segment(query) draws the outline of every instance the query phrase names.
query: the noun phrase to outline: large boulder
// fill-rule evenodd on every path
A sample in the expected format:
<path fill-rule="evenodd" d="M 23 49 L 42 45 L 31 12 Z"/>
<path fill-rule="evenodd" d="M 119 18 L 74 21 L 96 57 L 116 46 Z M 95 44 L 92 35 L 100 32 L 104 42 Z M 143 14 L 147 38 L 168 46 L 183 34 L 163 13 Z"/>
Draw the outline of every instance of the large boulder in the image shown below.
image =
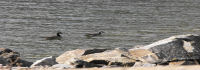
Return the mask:
<path fill-rule="evenodd" d="M 67 51 L 61 55 L 56 58 L 56 62 L 58 62 L 60 64 L 64 64 L 65 62 L 66 61 L 67 61 L 72 58 L 77 58 L 83 55 L 85 50 L 81 49 L 75 49 L 77 50 Z"/>
<path fill-rule="evenodd" d="M 63 64 L 67 61 L 74 58 L 78 58 L 84 55 L 86 55 L 90 54 L 103 52 L 107 50 L 108 49 L 75 49 L 77 50 L 67 51 L 58 57 L 56 58 L 56 62 L 60 63 L 58 64 Z"/>
<path fill-rule="evenodd" d="M 200 56 L 200 36 L 195 34 L 189 34 L 185 35 L 179 35 L 170 37 L 153 43 L 149 45 L 145 45 L 147 46 L 131 49 L 130 50 L 130 51 L 136 53 L 136 51 L 142 52 L 142 55 L 139 55 L 139 60 L 150 63 L 155 63 L 160 64 L 168 62 L 178 61 L 191 60 L 199 60 Z M 134 53 L 133 55 L 135 55 Z"/>
<path fill-rule="evenodd" d="M 90 63 L 86 61 L 81 60 L 78 58 L 72 58 L 66 61 L 65 62 L 64 64 L 60 64 L 54 65 L 54 67 L 61 68 L 61 69 L 64 68 L 68 67 L 69 68 L 84 68 L 97 67 L 103 67 L 101 65 L 93 64 L 95 63 Z"/>
<path fill-rule="evenodd" d="M 137 59 L 130 55 L 130 54 L 128 50 L 129 49 L 123 48 L 115 48 L 117 49 L 107 51 L 100 53 L 96 53 L 87 55 L 80 57 L 81 60 L 86 61 L 90 63 L 101 65 L 117 66 L 130 66 L 134 65 L 134 64 L 136 60 L 134 59 Z"/>
<path fill-rule="evenodd" d="M 136 58 L 132 57 L 129 52 L 128 49 L 124 48 L 117 48 L 113 50 L 103 49 L 87 49 L 85 50 L 79 49 L 65 52 L 65 53 L 58 57 L 57 57 L 56 61 L 60 64 L 64 64 L 68 65 L 73 68 L 78 68 L 85 67 L 87 68 L 92 67 L 96 67 L 113 66 L 133 66 L 135 61 L 136 61 Z"/>
<path fill-rule="evenodd" d="M 151 52 L 151 51 L 144 49 L 137 49 L 133 48 L 135 49 L 129 49 L 130 54 L 134 57 L 136 58 L 132 58 L 139 61 L 142 61 L 144 63 L 156 63 L 158 60 L 158 58 L 156 54 Z"/>

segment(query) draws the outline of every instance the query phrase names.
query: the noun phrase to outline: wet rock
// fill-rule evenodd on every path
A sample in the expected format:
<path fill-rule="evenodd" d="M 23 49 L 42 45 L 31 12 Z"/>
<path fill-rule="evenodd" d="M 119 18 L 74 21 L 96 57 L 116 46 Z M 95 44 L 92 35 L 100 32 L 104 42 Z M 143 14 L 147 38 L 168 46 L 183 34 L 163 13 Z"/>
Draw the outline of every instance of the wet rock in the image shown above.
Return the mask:
<path fill-rule="evenodd" d="M 146 46 L 135 49 L 134 48 L 134 52 L 136 50 L 143 50 L 148 51 L 148 53 L 144 53 L 144 55 L 140 57 L 139 57 L 141 61 L 146 61 L 150 63 L 162 64 L 165 63 L 174 61 L 191 60 L 199 60 L 200 56 L 200 46 L 199 48 L 200 44 L 200 36 L 195 34 L 189 34 L 185 35 L 179 35 L 170 37 L 153 43 L 149 45 L 146 45 Z"/>
<path fill-rule="evenodd" d="M 63 64 L 64 63 L 72 58 L 78 58 L 84 55 L 86 55 L 90 54 L 103 52 L 107 50 L 108 49 L 85 49 L 87 50 L 83 49 L 75 49 L 77 50 L 68 51 L 64 53 L 58 57 L 57 56 L 56 60 L 59 64 Z"/>
<path fill-rule="evenodd" d="M 40 66 L 51 66 L 58 63 L 55 61 L 55 57 L 51 56 L 49 57 L 47 57 L 40 60 L 38 60 L 31 65 L 31 67 Z"/>

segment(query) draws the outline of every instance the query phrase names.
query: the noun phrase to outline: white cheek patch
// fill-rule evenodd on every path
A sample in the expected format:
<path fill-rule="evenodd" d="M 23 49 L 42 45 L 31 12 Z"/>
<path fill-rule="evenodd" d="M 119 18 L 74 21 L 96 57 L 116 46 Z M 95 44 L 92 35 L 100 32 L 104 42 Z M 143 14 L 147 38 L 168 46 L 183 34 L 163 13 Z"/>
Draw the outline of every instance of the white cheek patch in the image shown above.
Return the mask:
<path fill-rule="evenodd" d="M 193 52 L 194 48 L 192 45 L 193 42 L 191 42 L 183 41 L 183 48 L 188 52 Z"/>

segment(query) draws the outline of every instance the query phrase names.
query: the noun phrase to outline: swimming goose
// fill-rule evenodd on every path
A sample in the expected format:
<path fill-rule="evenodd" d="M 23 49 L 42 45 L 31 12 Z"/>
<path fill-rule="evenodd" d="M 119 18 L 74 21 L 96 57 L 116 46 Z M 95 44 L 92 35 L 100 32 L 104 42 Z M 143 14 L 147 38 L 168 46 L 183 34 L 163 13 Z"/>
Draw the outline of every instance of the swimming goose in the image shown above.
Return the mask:
<path fill-rule="evenodd" d="M 90 34 L 91 33 L 85 34 L 85 36 L 90 38 L 91 37 L 101 36 L 101 35 L 106 32 L 103 31 L 99 31 L 101 32 Z"/>
<path fill-rule="evenodd" d="M 47 40 L 61 40 L 62 38 L 63 37 L 59 34 L 62 34 L 62 32 L 57 32 L 57 35 L 56 36 L 46 37 L 42 37 L 45 38 Z"/>

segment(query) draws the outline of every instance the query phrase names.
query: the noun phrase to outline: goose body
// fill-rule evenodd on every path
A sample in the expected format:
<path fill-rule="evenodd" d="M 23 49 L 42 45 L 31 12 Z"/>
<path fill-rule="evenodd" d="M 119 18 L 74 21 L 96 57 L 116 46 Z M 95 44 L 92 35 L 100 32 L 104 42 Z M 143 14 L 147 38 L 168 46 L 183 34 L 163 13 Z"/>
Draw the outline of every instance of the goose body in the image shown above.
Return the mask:
<path fill-rule="evenodd" d="M 89 33 L 84 35 L 87 37 L 93 37 L 100 36 L 104 33 L 106 32 L 101 31 L 97 33 Z"/>
<path fill-rule="evenodd" d="M 45 38 L 47 40 L 61 40 L 62 38 L 63 37 L 59 34 L 62 34 L 62 32 L 57 32 L 56 36 L 46 37 L 42 37 Z"/>

